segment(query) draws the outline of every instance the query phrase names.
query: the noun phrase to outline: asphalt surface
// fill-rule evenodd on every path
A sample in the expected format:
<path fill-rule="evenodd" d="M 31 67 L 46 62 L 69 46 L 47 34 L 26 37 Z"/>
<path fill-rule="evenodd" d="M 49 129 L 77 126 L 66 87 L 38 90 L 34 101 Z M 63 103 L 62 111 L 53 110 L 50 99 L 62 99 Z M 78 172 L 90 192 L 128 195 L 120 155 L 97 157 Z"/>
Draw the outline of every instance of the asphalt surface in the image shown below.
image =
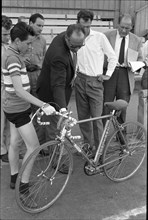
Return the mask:
<path fill-rule="evenodd" d="M 137 173 L 130 179 L 126 181 L 119 183 L 115 183 L 110 180 L 105 176 L 101 175 L 90 176 L 86 176 L 83 170 L 84 165 L 84 161 L 81 156 L 74 155 L 74 171 L 62 196 L 48 209 L 41 213 L 32 215 L 27 213 L 20 209 L 16 203 L 15 196 L 15 191 L 9 188 L 10 176 L 9 164 L 1 162 L 1 208 L 0 212 L 1 220 L 7 220 L 11 219 L 16 220 L 24 220 L 28 219 L 35 220 L 33 219 L 40 220 L 44 219 L 53 220 L 123 220 L 127 219 L 132 220 L 146 220 L 146 173 L 147 169 L 146 164 L 146 159 Z M 132 120 L 136 121 L 137 117 L 137 103 L 138 99 L 137 92 L 135 92 L 128 107 L 127 120 Z M 77 118 L 74 96 L 72 96 L 69 107 L 73 112 L 73 116 Z M 80 134 L 79 126 L 76 126 L 73 130 L 73 134 Z"/>

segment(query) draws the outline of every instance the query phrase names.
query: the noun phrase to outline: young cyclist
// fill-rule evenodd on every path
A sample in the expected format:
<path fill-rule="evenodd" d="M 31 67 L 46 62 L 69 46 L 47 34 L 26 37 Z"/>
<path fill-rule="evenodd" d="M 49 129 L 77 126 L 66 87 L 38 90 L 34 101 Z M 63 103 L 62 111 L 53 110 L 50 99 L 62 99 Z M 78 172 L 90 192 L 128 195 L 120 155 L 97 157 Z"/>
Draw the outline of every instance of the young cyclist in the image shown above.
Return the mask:
<path fill-rule="evenodd" d="M 29 79 L 26 70 L 25 64 L 22 57 L 27 51 L 31 46 L 31 42 L 33 41 L 34 35 L 33 29 L 24 22 L 19 22 L 11 29 L 10 34 L 11 42 L 7 50 L 3 55 L 3 59 L 2 70 L 4 79 L 5 91 L 3 102 L 3 109 L 7 119 L 10 121 L 10 128 L 11 136 L 9 152 L 8 153 L 10 166 L 11 176 L 10 188 L 15 189 L 15 184 L 19 169 L 19 149 L 16 144 L 17 140 L 18 141 L 20 134 L 26 145 L 27 150 L 23 160 L 23 164 L 28 156 L 33 152 L 35 148 L 39 147 L 39 143 L 35 129 L 32 123 L 30 123 L 31 109 L 31 104 L 35 105 L 42 108 L 46 115 L 54 113 L 55 109 L 50 105 L 42 101 L 35 97 L 30 94 L 30 88 Z M 25 199 L 26 189 L 28 189 L 29 181 L 29 176 L 32 168 L 33 160 L 28 165 L 25 170 L 22 177 L 20 190 L 22 193 L 22 199 Z M 33 206 L 36 206 L 35 201 Z"/>

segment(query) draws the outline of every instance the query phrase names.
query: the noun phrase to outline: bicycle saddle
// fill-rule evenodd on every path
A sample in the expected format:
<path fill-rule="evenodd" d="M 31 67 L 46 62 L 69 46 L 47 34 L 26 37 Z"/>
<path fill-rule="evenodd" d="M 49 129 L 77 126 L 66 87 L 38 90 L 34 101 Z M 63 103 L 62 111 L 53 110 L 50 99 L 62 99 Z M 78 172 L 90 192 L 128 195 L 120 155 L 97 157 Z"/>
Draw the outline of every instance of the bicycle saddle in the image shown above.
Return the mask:
<path fill-rule="evenodd" d="M 106 106 L 111 110 L 120 110 L 125 108 L 129 105 L 128 104 L 125 100 L 119 99 L 113 102 L 106 102 L 105 101 L 104 106 Z"/>

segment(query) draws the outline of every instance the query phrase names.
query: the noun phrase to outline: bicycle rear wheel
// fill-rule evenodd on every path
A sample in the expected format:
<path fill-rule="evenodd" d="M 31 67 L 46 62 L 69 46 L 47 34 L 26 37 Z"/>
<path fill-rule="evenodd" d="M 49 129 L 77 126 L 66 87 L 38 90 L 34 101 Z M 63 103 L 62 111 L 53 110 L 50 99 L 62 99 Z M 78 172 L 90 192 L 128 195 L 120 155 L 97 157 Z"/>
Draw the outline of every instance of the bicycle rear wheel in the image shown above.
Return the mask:
<path fill-rule="evenodd" d="M 135 174 L 138 169 L 139 169 L 141 165 L 144 160 L 146 153 L 146 143 L 147 139 L 146 136 L 146 132 L 144 128 L 140 123 L 136 122 L 128 122 L 123 124 L 123 130 L 124 130 L 123 134 L 125 139 L 127 143 L 128 150 L 126 150 L 126 147 L 124 143 L 123 145 L 123 140 L 121 143 L 121 138 L 118 136 L 119 132 L 117 131 L 111 136 L 104 150 L 102 160 L 103 158 L 103 164 L 108 163 L 108 164 L 104 166 L 104 172 L 107 177 L 113 181 L 118 182 L 126 180 Z"/>
<path fill-rule="evenodd" d="M 60 196 L 64 190 L 67 184 L 71 174 L 73 167 L 73 160 L 72 155 L 69 149 L 66 145 L 61 145 L 60 141 L 50 141 L 40 146 L 38 149 L 37 149 L 30 155 L 22 166 L 19 173 L 16 184 L 16 200 L 19 206 L 25 211 L 31 213 L 38 213 L 50 207 Z M 34 161 L 30 176 L 28 188 L 23 192 L 21 191 L 22 183 L 21 184 L 22 175 L 27 165 L 33 157 Z M 48 150 L 49 155 L 45 154 L 40 154 L 41 150 L 45 150 L 49 149 Z"/>

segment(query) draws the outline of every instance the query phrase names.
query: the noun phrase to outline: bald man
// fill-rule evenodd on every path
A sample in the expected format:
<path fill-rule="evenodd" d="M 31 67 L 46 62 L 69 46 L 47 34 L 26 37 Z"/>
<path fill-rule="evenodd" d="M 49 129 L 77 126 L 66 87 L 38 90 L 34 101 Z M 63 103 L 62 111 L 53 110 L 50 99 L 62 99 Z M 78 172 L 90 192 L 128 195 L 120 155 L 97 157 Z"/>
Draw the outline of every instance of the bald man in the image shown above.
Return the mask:
<path fill-rule="evenodd" d="M 131 95 L 133 92 L 135 83 L 134 78 L 134 74 L 131 70 L 128 64 L 129 61 L 141 61 L 143 60 L 141 47 L 142 47 L 142 43 L 140 38 L 134 34 L 129 31 L 131 31 L 133 26 L 132 21 L 132 17 L 128 14 L 124 14 L 120 19 L 118 26 L 118 29 L 107 32 L 105 34 L 114 50 L 118 60 L 118 65 L 115 70 L 111 77 L 108 81 L 104 81 L 104 102 L 112 101 L 115 99 L 122 99 L 128 102 L 129 103 Z M 126 110 L 127 109 L 123 110 L 119 118 L 118 119 L 120 123 L 121 123 L 125 122 L 126 116 Z M 106 106 L 103 110 L 103 115 L 108 114 L 109 112 Z M 107 58 L 104 65 L 104 71 L 106 68 L 107 62 Z M 105 75 L 105 70 L 104 73 Z M 105 119 L 104 122 L 105 124 Z"/>
<path fill-rule="evenodd" d="M 49 102 L 54 105 L 56 109 L 63 113 L 65 112 L 71 96 L 72 90 L 71 82 L 72 82 L 75 72 L 75 64 L 73 59 L 77 52 L 84 44 L 85 35 L 85 31 L 83 27 L 79 24 L 73 24 L 68 26 L 66 32 L 63 32 L 54 38 L 46 53 L 43 63 L 41 73 L 38 79 L 37 86 L 37 94 L 39 98 L 43 101 Z M 54 118 L 52 115 L 50 122 L 51 122 L 50 126 L 45 126 L 46 132 L 46 136 L 44 141 L 51 140 L 55 139 L 56 135 L 56 128 L 57 122 L 56 115 Z"/>

